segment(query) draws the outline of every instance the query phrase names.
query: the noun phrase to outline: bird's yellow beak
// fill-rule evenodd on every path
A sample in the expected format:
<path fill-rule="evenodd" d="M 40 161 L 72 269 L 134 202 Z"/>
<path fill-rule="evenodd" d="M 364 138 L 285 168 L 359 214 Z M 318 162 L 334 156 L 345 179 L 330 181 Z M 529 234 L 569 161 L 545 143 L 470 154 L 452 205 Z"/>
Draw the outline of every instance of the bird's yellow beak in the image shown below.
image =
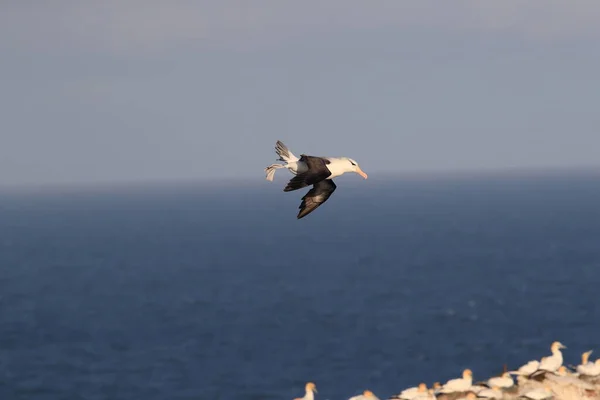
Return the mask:
<path fill-rule="evenodd" d="M 359 168 L 358 168 L 356 172 L 358 174 L 364 178 L 365 179 L 369 178 L 368 177 L 368 175 L 363 171 Z"/>

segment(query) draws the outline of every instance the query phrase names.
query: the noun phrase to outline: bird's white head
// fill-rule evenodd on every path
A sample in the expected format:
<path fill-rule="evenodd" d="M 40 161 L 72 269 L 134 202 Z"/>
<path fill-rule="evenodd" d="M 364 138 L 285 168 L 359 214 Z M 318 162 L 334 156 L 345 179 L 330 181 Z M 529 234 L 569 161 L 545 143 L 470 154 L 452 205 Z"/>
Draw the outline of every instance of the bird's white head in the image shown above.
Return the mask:
<path fill-rule="evenodd" d="M 567 368 L 563 365 L 559 367 L 557 371 L 558 375 L 562 376 L 566 376 L 568 373 L 568 372 Z"/>
<path fill-rule="evenodd" d="M 312 382 L 308 382 L 305 386 L 306 393 L 307 392 L 311 392 L 311 391 L 316 393 L 317 392 L 316 385 Z"/>
<path fill-rule="evenodd" d="M 554 352 L 555 352 L 561 349 L 566 349 L 566 346 L 565 346 L 561 343 L 558 341 L 556 341 L 552 343 L 551 347 L 551 351 Z"/>
<path fill-rule="evenodd" d="M 364 172 L 356 161 L 350 158 L 344 156 L 344 160 L 348 162 L 347 169 L 348 167 L 348 172 L 354 172 L 366 179 L 368 178 L 368 175 Z"/>

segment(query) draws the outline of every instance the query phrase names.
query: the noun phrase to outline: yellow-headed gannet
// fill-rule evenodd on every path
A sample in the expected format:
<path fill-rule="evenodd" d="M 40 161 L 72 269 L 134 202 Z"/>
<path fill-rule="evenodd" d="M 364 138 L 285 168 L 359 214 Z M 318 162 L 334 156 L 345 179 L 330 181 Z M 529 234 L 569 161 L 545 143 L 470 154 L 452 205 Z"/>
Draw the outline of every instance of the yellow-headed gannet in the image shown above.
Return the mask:
<path fill-rule="evenodd" d="M 577 366 L 576 371 L 581 375 L 589 376 L 594 377 L 600 375 L 600 358 L 593 362 L 589 361 L 589 357 L 593 351 L 591 349 L 590 351 L 584 352 L 581 359 L 581 364 Z"/>
<path fill-rule="evenodd" d="M 305 384 L 305 393 L 304 397 L 293 399 L 296 400 L 314 400 L 314 395 L 317 391 L 315 383 L 309 382 Z"/>
<path fill-rule="evenodd" d="M 369 390 L 365 390 L 363 393 L 363 394 L 351 397 L 349 400 L 380 400 Z"/>
<path fill-rule="evenodd" d="M 490 387 L 508 388 L 513 386 L 514 385 L 514 381 L 512 377 L 508 372 L 504 372 L 501 376 L 488 379 L 487 384 Z"/>
<path fill-rule="evenodd" d="M 451 379 L 445 383 L 439 391 L 441 393 L 464 392 L 470 390 L 472 383 L 472 371 L 469 369 L 465 369 L 462 374 L 462 378 Z"/>
<path fill-rule="evenodd" d="M 552 355 L 547 357 L 543 358 L 538 368 L 539 371 L 546 371 L 553 372 L 557 371 L 559 367 L 563 364 L 563 358 L 562 353 L 559 349 L 566 349 L 566 345 L 565 347 L 561 342 L 556 341 L 552 343 L 551 348 Z"/>
<path fill-rule="evenodd" d="M 412 400 L 416 397 L 427 393 L 427 387 L 425 383 L 420 383 L 417 387 L 413 387 L 405 389 L 398 394 L 390 397 L 390 400 L 394 399 Z"/>
<path fill-rule="evenodd" d="M 536 360 L 533 360 L 521 366 L 518 370 L 514 371 L 509 371 L 509 373 L 514 375 L 525 376 L 525 377 L 529 376 L 539 369 L 540 362 Z"/>
<path fill-rule="evenodd" d="M 482 398 L 500 399 L 503 397 L 503 393 L 501 389 L 496 386 L 491 387 L 493 388 L 487 388 L 482 390 L 477 393 L 477 397 Z"/>

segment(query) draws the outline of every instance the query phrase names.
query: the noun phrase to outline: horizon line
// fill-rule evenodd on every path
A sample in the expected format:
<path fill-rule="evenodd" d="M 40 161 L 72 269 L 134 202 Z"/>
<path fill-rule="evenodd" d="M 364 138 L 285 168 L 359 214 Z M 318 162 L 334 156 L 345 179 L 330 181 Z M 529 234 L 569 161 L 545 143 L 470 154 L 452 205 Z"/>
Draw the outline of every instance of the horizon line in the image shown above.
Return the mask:
<path fill-rule="evenodd" d="M 535 167 L 473 168 L 462 168 L 443 170 L 438 169 L 424 170 L 394 171 L 374 171 L 369 174 L 369 181 L 379 181 L 392 179 L 397 180 L 426 180 L 478 178 L 525 177 L 556 177 L 564 175 L 600 175 L 600 165 L 594 166 Z M 11 183 L 6 184 L 0 183 L 0 192 L 15 191 L 45 191 L 87 189 L 117 189 L 127 187 L 137 188 L 167 186 L 180 186 L 202 185 L 212 187 L 238 185 L 252 185 L 265 179 L 262 173 L 255 176 L 245 176 L 241 177 L 229 176 L 213 178 L 212 177 L 184 178 L 111 180 L 60 182 L 28 183 L 17 184 Z"/>

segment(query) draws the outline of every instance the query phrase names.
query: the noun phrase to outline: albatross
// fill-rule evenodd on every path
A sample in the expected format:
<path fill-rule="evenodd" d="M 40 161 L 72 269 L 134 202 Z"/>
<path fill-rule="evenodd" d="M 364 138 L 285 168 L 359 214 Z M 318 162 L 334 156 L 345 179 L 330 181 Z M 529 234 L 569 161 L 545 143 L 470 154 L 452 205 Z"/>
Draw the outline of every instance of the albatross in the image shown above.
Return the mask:
<path fill-rule="evenodd" d="M 363 171 L 355 160 L 347 157 L 320 157 L 301 154 L 299 158 L 292 153 L 285 144 L 278 140 L 274 149 L 279 157 L 277 158 L 285 164 L 273 164 L 265 168 L 266 180 L 273 181 L 276 169 L 287 168 L 294 176 L 284 188 L 284 192 L 294 191 L 312 185 L 311 189 L 302 197 L 297 219 L 301 219 L 312 212 L 328 200 L 336 189 L 336 185 L 332 179 L 342 175 L 347 172 L 354 172 L 366 179 L 368 175 Z"/>

